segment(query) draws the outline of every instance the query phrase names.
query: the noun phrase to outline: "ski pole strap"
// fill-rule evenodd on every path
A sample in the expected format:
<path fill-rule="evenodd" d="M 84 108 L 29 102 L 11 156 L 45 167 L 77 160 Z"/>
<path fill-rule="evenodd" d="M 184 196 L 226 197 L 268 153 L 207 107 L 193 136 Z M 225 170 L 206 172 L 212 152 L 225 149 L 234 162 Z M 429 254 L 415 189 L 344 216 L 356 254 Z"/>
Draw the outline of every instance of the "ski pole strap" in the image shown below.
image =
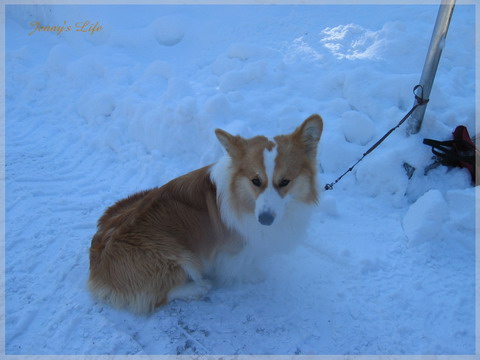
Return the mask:
<path fill-rule="evenodd" d="M 427 103 L 430 99 L 423 99 L 423 87 L 420 85 L 416 85 L 413 90 L 414 95 L 416 100 L 414 105 L 408 112 L 399 122 L 396 126 L 391 129 L 381 138 L 372 146 L 368 149 L 358 161 L 333 182 L 325 185 L 324 190 L 332 190 L 334 185 L 340 181 L 346 174 L 354 169 L 357 164 L 361 162 L 364 158 L 380 145 L 390 134 L 398 128 L 412 115 L 416 108 Z M 416 90 L 420 89 L 420 95 L 417 95 Z"/>
<path fill-rule="evenodd" d="M 425 105 L 427 102 L 428 104 L 429 99 L 425 99 L 424 96 L 424 91 L 423 86 L 418 84 L 414 87 L 413 91 L 417 105 Z M 416 94 L 417 89 L 420 89 L 420 96 Z"/>

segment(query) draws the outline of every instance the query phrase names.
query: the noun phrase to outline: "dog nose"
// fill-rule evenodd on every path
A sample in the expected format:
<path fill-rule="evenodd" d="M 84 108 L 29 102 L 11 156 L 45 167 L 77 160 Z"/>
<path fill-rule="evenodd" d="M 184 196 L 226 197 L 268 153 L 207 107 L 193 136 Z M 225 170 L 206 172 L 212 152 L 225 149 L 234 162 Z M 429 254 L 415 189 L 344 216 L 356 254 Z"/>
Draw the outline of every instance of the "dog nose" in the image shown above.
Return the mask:
<path fill-rule="evenodd" d="M 259 222 L 263 225 L 267 225 L 268 226 L 272 224 L 274 220 L 275 217 L 270 213 L 266 212 L 264 212 L 260 214 L 258 218 Z"/>

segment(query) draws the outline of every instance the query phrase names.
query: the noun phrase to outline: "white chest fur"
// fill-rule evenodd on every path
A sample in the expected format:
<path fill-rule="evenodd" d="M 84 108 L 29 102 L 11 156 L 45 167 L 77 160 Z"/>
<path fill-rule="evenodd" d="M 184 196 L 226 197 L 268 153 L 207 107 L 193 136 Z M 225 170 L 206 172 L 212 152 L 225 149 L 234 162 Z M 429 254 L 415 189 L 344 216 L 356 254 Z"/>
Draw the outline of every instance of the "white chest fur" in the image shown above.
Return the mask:
<path fill-rule="evenodd" d="M 233 254 L 219 252 L 211 265 L 219 282 L 224 283 L 239 281 L 258 281 L 259 272 L 256 264 L 266 257 L 272 254 L 286 252 L 302 241 L 306 231 L 313 206 L 291 199 L 285 208 L 282 217 L 269 226 L 260 224 L 255 213 L 244 213 L 239 216 L 233 207 L 229 188 L 231 180 L 230 173 L 231 159 L 226 155 L 211 168 L 211 177 L 217 188 L 217 201 L 224 224 L 230 229 L 239 233 L 244 241 L 244 247 L 240 252 Z"/>

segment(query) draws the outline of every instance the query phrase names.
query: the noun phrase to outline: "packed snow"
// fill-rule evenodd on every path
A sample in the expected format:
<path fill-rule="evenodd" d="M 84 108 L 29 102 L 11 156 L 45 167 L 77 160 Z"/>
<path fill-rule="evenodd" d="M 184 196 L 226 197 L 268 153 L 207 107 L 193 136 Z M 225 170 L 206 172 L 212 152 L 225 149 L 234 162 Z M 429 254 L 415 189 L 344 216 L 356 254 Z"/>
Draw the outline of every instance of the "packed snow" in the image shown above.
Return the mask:
<path fill-rule="evenodd" d="M 430 149 L 422 143 L 423 138 L 449 139 L 456 125 L 464 125 L 475 135 L 475 6 L 457 4 L 421 132 L 408 137 L 402 126 L 332 189 L 323 193 L 306 238 L 290 254 L 273 256 L 262 265 L 268 277 L 261 283 L 214 287 L 202 301 L 174 301 L 148 317 L 138 317 L 94 301 L 86 290 L 89 264 L 88 251 L 98 218 L 109 205 L 134 192 L 161 185 L 175 177 L 218 160 L 223 152 L 213 133 L 216 127 L 243 136 L 289 133 L 313 112 L 321 114 L 325 122 L 318 158 L 320 188 L 348 169 L 372 144 L 399 121 L 414 104 L 412 89 L 418 82 L 439 6 L 429 5 L 286 5 L 84 6 L 6 5 L 6 127 L 5 350 L 10 355 L 39 354 L 354 354 L 475 354 L 475 189 L 467 170 L 440 166 L 424 174 L 433 159 Z"/>

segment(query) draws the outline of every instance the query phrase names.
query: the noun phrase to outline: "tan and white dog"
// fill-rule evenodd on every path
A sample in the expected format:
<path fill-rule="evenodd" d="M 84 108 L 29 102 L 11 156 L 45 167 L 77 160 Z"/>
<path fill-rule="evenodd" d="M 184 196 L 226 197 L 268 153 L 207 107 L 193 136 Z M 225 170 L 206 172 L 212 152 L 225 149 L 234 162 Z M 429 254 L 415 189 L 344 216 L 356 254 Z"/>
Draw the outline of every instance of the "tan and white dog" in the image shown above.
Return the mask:
<path fill-rule="evenodd" d="M 316 154 L 324 123 L 319 115 L 311 115 L 292 134 L 276 136 L 271 141 L 262 135 L 247 139 L 216 129 L 215 134 L 227 153 L 218 162 L 177 178 L 160 187 L 138 193 L 119 201 L 108 209 L 98 221 L 98 229 L 91 242 L 89 288 L 96 298 L 119 308 L 125 308 L 138 314 L 146 314 L 171 300 L 199 298 L 208 292 L 211 283 L 204 278 L 212 278 L 221 283 L 233 281 L 255 281 L 258 274 L 255 264 L 269 254 L 291 248 L 303 236 L 312 206 L 318 199 L 316 180 Z"/>

